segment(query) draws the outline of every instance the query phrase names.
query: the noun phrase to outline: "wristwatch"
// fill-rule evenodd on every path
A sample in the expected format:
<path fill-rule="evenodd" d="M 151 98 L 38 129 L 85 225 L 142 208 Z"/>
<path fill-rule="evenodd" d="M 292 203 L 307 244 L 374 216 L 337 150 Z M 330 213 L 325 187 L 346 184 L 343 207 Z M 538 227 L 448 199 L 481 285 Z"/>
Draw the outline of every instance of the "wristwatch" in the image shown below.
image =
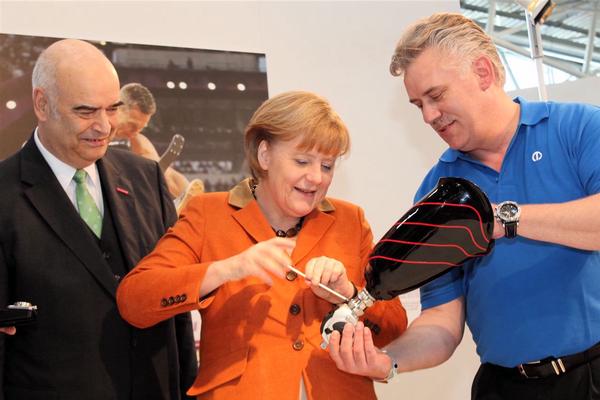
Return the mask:
<path fill-rule="evenodd" d="M 519 206 L 516 202 L 512 201 L 504 201 L 497 205 L 495 214 L 496 218 L 500 221 L 505 229 L 505 238 L 513 238 L 517 236 L 517 227 L 518 227 L 521 210 Z"/>

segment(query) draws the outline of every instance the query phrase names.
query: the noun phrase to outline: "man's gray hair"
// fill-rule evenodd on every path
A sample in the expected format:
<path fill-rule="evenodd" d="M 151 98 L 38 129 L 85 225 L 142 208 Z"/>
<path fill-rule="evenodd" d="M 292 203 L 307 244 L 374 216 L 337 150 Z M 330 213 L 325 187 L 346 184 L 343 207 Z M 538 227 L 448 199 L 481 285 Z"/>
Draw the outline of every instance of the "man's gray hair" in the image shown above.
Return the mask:
<path fill-rule="evenodd" d="M 505 80 L 505 72 L 497 50 L 491 38 L 476 23 L 460 14 L 456 13 L 437 13 L 417 21 L 405 30 L 396 47 L 390 67 L 391 75 L 398 76 L 404 74 L 406 70 L 423 51 L 429 48 L 435 48 L 457 56 L 466 62 L 470 63 L 477 57 L 483 55 L 491 59 L 496 75 L 496 83 L 503 87 Z"/>
<path fill-rule="evenodd" d="M 156 103 L 154 97 L 148 88 L 139 83 L 130 83 L 123 86 L 120 91 L 121 99 L 126 107 L 130 108 L 133 107 L 137 107 L 142 114 L 153 115 L 156 111 Z"/>
<path fill-rule="evenodd" d="M 56 114 L 56 101 L 58 97 L 58 89 L 56 73 L 57 69 L 56 60 L 44 50 L 38 58 L 34 66 L 32 74 L 32 89 L 34 90 L 37 88 L 42 89 L 48 98 L 50 110 L 53 114 Z"/>

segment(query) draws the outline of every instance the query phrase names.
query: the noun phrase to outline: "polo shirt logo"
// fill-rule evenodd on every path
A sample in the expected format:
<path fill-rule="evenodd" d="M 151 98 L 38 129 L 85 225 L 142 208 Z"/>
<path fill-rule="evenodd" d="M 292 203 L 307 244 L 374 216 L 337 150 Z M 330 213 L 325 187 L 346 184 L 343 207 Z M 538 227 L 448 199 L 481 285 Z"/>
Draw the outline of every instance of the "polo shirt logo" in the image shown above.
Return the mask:
<path fill-rule="evenodd" d="M 543 154 L 539 151 L 534 151 L 531 157 L 533 162 L 537 162 L 541 160 L 543 156 Z"/>

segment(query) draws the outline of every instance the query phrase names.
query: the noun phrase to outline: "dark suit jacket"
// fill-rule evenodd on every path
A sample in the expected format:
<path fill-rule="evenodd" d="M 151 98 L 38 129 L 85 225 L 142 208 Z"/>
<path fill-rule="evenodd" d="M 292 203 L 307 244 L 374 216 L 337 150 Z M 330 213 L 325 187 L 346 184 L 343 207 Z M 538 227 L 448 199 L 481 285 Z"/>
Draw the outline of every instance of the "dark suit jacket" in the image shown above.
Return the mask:
<path fill-rule="evenodd" d="M 13 337 L 0 336 L 0 399 L 75 399 L 79 400 L 138 399 L 179 399 L 196 375 L 195 353 L 189 313 L 178 320 L 170 319 L 149 329 L 136 329 L 122 320 L 116 307 L 115 294 L 120 277 L 113 274 L 97 244 L 31 138 L 21 151 L 0 164 L 0 307 L 15 301 L 29 301 L 39 307 L 37 323 L 19 328 Z M 154 247 L 156 241 L 175 220 L 175 211 L 157 163 L 143 159 L 128 152 L 111 149 L 97 164 L 102 184 L 104 201 L 113 215 L 115 230 L 125 258 L 126 268 L 130 269 Z"/>

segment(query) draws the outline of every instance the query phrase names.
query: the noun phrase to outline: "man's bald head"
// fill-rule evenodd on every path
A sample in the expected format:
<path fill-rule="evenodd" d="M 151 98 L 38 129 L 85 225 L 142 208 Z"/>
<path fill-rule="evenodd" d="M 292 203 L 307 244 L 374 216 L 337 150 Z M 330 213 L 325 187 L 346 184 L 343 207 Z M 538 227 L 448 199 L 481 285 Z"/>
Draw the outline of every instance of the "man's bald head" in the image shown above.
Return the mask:
<path fill-rule="evenodd" d="M 73 39 L 64 39 L 56 42 L 51 45 L 41 53 L 34 67 L 32 75 L 32 87 L 34 91 L 38 88 L 43 90 L 49 98 L 51 108 L 55 113 L 55 102 L 57 98 L 60 87 L 58 80 L 59 77 L 64 76 L 68 79 L 68 75 L 74 71 L 81 70 L 91 63 L 102 65 L 113 73 L 116 78 L 117 74 L 112 64 L 101 51 L 91 44 L 84 41 Z"/>
<path fill-rule="evenodd" d="M 69 39 L 56 42 L 42 52 L 34 68 L 32 80 L 33 92 L 33 108 L 38 120 L 38 134 L 42 143 L 51 153 L 64 162 L 76 168 L 82 168 L 96 161 L 105 154 L 116 125 L 116 113 L 121 102 L 119 98 L 119 81 L 115 68 L 102 52 L 89 43 L 78 40 Z"/>

